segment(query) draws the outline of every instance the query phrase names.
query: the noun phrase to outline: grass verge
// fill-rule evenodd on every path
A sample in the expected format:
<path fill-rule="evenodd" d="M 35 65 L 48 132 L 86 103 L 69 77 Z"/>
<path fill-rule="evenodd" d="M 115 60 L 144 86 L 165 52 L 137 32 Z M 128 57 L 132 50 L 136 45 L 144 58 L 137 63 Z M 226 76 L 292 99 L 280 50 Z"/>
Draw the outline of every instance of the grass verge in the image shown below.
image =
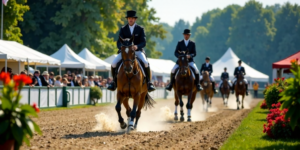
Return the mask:
<path fill-rule="evenodd" d="M 233 149 L 240 150 L 246 150 L 244 149 L 251 150 L 299 150 L 300 148 L 300 139 L 279 139 L 275 140 L 270 138 L 264 133 L 263 132 L 263 126 L 266 122 L 266 118 L 269 111 L 270 110 L 264 110 L 259 107 L 261 103 L 259 103 L 249 114 L 242 122 L 235 132 L 231 135 L 220 149 L 223 150 L 235 150 Z"/>

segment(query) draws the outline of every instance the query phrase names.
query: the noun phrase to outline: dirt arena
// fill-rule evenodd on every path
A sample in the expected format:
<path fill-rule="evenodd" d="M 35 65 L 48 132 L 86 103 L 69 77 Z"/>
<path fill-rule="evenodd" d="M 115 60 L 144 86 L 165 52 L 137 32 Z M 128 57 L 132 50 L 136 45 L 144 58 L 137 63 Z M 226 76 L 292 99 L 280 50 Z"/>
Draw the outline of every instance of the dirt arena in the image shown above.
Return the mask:
<path fill-rule="evenodd" d="M 236 104 L 235 99 L 232 94 L 227 107 L 223 106 L 223 101 L 219 98 L 213 98 L 212 105 L 208 112 L 204 112 L 202 106 L 202 100 L 199 98 L 196 99 L 192 112 L 192 122 L 173 122 L 174 104 L 174 99 L 162 100 L 157 100 L 154 108 L 150 110 L 142 111 L 141 118 L 137 130 L 127 134 L 125 130 L 120 129 L 116 112 L 114 108 L 114 104 L 110 105 L 78 109 L 72 109 L 49 111 L 44 111 L 39 114 L 39 118 L 35 119 L 43 132 L 43 136 L 36 136 L 31 141 L 31 147 L 23 146 L 21 149 L 85 149 L 146 149 L 144 150 L 155 149 L 219 149 L 222 144 L 239 125 L 242 120 L 261 99 L 252 99 L 250 95 L 245 101 L 245 109 L 241 110 L 236 110 Z M 127 120 L 124 107 L 122 106 L 123 119 Z M 184 106 L 185 120 L 187 119 L 187 111 Z M 186 99 L 183 100 L 186 104 Z"/>

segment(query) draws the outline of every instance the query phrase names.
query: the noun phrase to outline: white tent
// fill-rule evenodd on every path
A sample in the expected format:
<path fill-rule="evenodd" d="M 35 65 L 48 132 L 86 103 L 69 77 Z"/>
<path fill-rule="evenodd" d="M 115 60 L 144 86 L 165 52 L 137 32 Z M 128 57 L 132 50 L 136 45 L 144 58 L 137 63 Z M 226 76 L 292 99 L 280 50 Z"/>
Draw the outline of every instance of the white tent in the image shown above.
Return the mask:
<path fill-rule="evenodd" d="M 95 65 L 96 65 L 96 70 L 103 71 L 110 71 L 111 69 L 110 65 L 111 67 L 111 65 L 97 57 L 93 54 L 86 48 L 84 48 L 78 55 L 82 58 L 86 60 Z"/>
<path fill-rule="evenodd" d="M 14 41 L 8 41 L 0 40 L 0 58 L 8 60 L 12 60 L 16 61 L 33 63 L 38 64 L 45 64 L 56 65 L 60 65 L 60 60 L 55 59 L 49 56 L 39 52 L 35 50 L 21 44 Z"/>
<path fill-rule="evenodd" d="M 216 80 L 220 80 L 220 77 L 226 66 L 227 68 L 227 72 L 229 73 L 230 77 L 230 79 L 233 79 L 234 77 L 233 75 L 235 67 L 239 66 L 238 65 L 238 60 L 240 60 L 232 50 L 230 47 L 221 58 L 213 64 L 213 71 L 212 75 L 215 79 Z M 269 76 L 262 73 L 256 70 L 244 63 L 242 65 L 245 69 L 246 74 L 245 78 L 251 83 L 251 81 L 264 82 L 268 82 L 269 80 Z"/>
<path fill-rule="evenodd" d="M 64 44 L 58 51 L 51 55 L 51 57 L 55 58 L 61 61 L 61 67 L 64 68 L 79 68 L 95 70 L 96 68 L 96 66 L 85 60 L 79 56 L 72 50 L 69 48 L 67 44 Z"/>
<path fill-rule="evenodd" d="M 161 76 L 164 82 L 165 82 L 169 79 L 170 75 L 170 73 L 175 64 L 176 63 L 170 60 L 160 59 L 156 59 L 148 58 L 149 64 L 150 62 L 150 67 L 152 72 L 152 76 Z M 117 55 L 113 55 L 103 60 L 106 62 L 110 64 L 111 64 L 115 57 L 116 59 Z"/>

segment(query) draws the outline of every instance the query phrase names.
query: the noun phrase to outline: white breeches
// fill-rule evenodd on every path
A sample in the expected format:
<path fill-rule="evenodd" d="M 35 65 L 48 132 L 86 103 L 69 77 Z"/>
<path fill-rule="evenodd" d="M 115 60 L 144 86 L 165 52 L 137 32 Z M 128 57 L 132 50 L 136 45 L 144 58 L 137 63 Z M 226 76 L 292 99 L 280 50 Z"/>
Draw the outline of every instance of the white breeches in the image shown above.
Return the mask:
<path fill-rule="evenodd" d="M 223 80 L 221 80 L 219 84 L 220 88 L 223 82 Z M 228 82 L 229 86 L 232 87 L 232 83 L 230 82 Z"/>
<path fill-rule="evenodd" d="M 238 78 L 234 78 L 232 81 L 232 83 L 235 83 L 237 79 Z M 245 84 L 248 84 L 247 79 L 244 79 Z"/>
<path fill-rule="evenodd" d="M 193 62 L 189 62 L 189 66 L 193 68 L 194 69 L 196 74 L 199 74 L 199 71 L 195 63 Z M 179 65 L 177 64 L 176 63 L 171 72 L 174 74 L 177 68 L 179 68 Z"/>
<path fill-rule="evenodd" d="M 138 58 L 141 59 L 147 69 L 148 65 L 149 67 L 148 59 L 147 61 L 146 57 L 144 53 L 140 51 L 136 51 L 135 53 Z M 122 57 L 120 52 L 115 59 L 113 61 L 111 65 L 114 69 L 115 68 L 118 62 L 122 60 Z"/>
<path fill-rule="evenodd" d="M 214 78 L 211 76 L 209 76 L 211 82 L 214 82 Z M 200 80 L 204 79 L 203 78 L 202 74 L 200 77 Z"/>

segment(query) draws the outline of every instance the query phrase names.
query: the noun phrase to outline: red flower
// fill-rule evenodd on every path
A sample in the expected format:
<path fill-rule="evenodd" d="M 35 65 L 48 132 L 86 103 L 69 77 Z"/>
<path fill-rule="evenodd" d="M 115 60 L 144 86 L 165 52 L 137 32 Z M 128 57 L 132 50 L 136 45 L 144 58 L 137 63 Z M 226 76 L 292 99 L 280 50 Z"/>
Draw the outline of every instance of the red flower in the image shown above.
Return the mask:
<path fill-rule="evenodd" d="M 298 62 L 298 58 L 296 58 L 297 63 Z"/>
<path fill-rule="evenodd" d="M 4 85 L 8 84 L 10 81 L 10 74 L 9 73 L 1 72 L 0 76 L 0 80 L 3 81 Z"/>
<path fill-rule="evenodd" d="M 279 81 L 280 79 L 278 76 L 277 80 Z"/>
<path fill-rule="evenodd" d="M 282 81 L 285 80 L 285 77 L 282 77 Z"/>
<path fill-rule="evenodd" d="M 298 60 L 297 59 L 293 59 L 289 62 L 294 63 Z"/>
<path fill-rule="evenodd" d="M 286 125 L 284 124 L 282 124 L 283 129 Z"/>
<path fill-rule="evenodd" d="M 37 107 L 36 103 L 33 103 L 32 107 L 34 108 L 37 113 L 41 112 L 39 111 L 41 110 Z"/>
<path fill-rule="evenodd" d="M 28 84 L 32 83 L 32 79 L 30 77 L 23 74 L 16 76 L 13 77 L 14 82 L 17 83 L 21 83 Z"/>
<path fill-rule="evenodd" d="M 274 79 L 275 83 L 277 80 L 275 77 Z"/>

